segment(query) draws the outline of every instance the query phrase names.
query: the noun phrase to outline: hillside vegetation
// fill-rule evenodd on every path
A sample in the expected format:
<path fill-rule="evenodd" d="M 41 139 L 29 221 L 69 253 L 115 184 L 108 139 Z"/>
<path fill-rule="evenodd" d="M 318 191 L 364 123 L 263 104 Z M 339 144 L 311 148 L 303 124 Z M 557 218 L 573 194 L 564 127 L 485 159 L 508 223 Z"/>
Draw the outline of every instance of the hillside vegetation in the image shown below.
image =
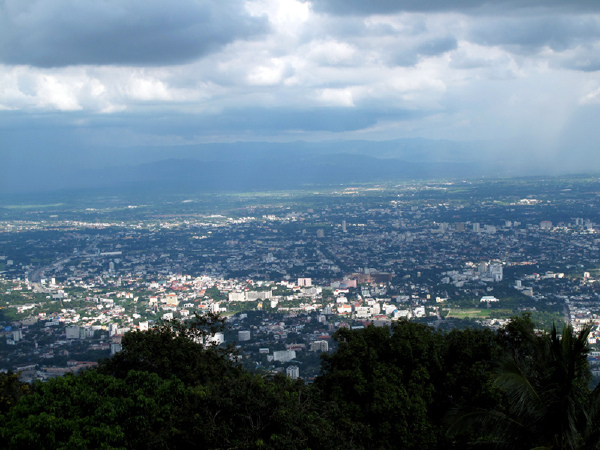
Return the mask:
<path fill-rule="evenodd" d="M 330 449 L 543 448 L 557 449 L 598 448 L 600 431 L 597 418 L 600 394 L 590 389 L 591 374 L 587 362 L 587 329 L 575 334 L 568 326 L 559 334 L 555 328 L 549 334 L 536 334 L 529 316 L 516 317 L 501 331 L 465 329 L 443 332 L 412 322 L 400 322 L 391 327 L 368 327 L 363 330 L 340 329 L 334 336 L 339 345 L 334 353 L 323 355 L 321 373 L 312 385 L 278 375 L 265 377 L 241 369 L 233 348 L 202 345 L 206 338 L 224 326 L 222 318 L 210 315 L 194 319 L 186 324 L 168 323 L 144 332 L 130 332 L 123 337 L 123 350 L 94 369 L 29 386 L 21 384 L 15 375 L 3 374 L 0 379 L 0 447 L 17 449 L 92 448 Z"/>

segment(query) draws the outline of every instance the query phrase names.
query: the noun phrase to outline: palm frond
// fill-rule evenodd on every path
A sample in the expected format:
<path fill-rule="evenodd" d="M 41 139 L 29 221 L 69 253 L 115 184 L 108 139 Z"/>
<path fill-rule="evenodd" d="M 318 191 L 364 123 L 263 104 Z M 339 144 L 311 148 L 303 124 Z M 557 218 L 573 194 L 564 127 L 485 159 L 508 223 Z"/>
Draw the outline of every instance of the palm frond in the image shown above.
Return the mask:
<path fill-rule="evenodd" d="M 479 408 L 464 407 L 451 410 L 446 419 L 447 430 L 445 434 L 449 437 L 455 437 L 467 434 L 473 434 L 479 437 L 478 443 L 493 443 L 497 446 L 508 446 L 515 441 L 516 437 L 521 435 L 526 428 L 521 424 L 508 415 L 498 410 L 490 410 Z"/>

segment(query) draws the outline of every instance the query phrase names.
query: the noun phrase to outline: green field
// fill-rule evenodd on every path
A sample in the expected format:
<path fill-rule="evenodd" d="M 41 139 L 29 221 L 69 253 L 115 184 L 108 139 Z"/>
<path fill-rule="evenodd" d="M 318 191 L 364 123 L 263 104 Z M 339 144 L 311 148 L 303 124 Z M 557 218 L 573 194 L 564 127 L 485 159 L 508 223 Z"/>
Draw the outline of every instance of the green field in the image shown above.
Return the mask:
<path fill-rule="evenodd" d="M 481 310 L 477 309 L 463 310 L 451 309 L 448 313 L 447 318 L 457 318 L 461 319 L 470 318 L 482 318 L 480 319 L 488 318 L 490 314 L 490 310 Z"/>

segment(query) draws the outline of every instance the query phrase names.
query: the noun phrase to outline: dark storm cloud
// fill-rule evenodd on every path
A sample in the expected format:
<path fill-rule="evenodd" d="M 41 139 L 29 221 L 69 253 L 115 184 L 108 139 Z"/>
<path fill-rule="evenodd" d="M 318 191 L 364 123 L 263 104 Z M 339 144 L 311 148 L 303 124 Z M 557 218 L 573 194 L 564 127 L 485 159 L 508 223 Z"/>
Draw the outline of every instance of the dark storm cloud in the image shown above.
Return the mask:
<path fill-rule="evenodd" d="M 596 0 L 372 0 L 368 1 L 362 0 L 315 0 L 311 2 L 315 10 L 337 15 L 361 15 L 384 14 L 403 12 L 480 12 L 530 8 L 559 8 L 564 10 L 589 11 L 600 11 L 600 3 Z"/>
<path fill-rule="evenodd" d="M 49 156 L 63 162 L 67 149 L 71 148 L 73 152 L 80 152 L 81 148 L 97 143 L 97 137 L 101 136 L 102 145 L 108 149 L 115 146 L 130 146 L 139 144 L 125 136 L 175 136 L 185 141 L 193 141 L 196 137 L 209 133 L 216 135 L 233 136 L 245 132 L 259 136 L 270 136 L 280 132 L 344 132 L 364 129 L 386 120 L 409 120 L 426 116 L 432 112 L 422 110 L 416 111 L 392 107 L 388 108 L 368 106 L 364 108 L 321 107 L 304 109 L 297 109 L 253 107 L 226 109 L 219 113 L 194 115 L 181 113 L 161 114 L 148 113 L 133 115 L 118 113 L 110 115 L 98 115 L 50 113 L 33 116 L 14 111 L 0 111 L 0 158 L 10 152 L 27 148 L 36 153 L 40 146 L 50 146 Z M 28 142 L 26 146 L 18 147 L 24 141 Z"/>
<path fill-rule="evenodd" d="M 6 0 L 0 3 L 0 62 L 8 64 L 23 64 L 42 67 L 53 67 L 88 64 L 109 65 L 168 65 L 190 61 L 214 51 L 233 41 L 267 32 L 267 19 L 247 16 L 242 0 L 229 0 L 222 2 L 207 0 L 174 0 L 168 1 L 154 0 Z"/>

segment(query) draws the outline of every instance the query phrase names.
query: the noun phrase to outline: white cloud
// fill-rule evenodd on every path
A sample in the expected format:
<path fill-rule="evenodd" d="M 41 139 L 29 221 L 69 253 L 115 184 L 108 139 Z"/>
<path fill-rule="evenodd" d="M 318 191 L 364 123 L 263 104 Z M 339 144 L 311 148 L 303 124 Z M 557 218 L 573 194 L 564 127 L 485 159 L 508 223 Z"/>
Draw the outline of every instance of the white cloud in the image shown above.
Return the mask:
<path fill-rule="evenodd" d="M 253 68 L 247 75 L 247 80 L 250 85 L 261 86 L 269 86 L 276 85 L 282 82 L 286 74 L 287 70 L 286 63 L 279 59 L 272 59 L 266 63 L 269 65 L 261 65 Z"/>
<path fill-rule="evenodd" d="M 78 81 L 74 84 L 67 83 L 64 79 L 59 80 L 56 76 L 46 75 L 38 78 L 37 95 L 39 102 L 39 106 L 45 107 L 48 106 L 53 107 L 61 111 L 76 111 L 82 109 L 77 98 L 77 91 L 81 91 L 82 83 Z"/>
<path fill-rule="evenodd" d="M 310 50 L 308 51 L 307 58 L 320 65 L 331 65 L 335 66 L 342 65 L 354 65 L 359 64 L 359 57 L 365 57 L 359 53 L 354 46 L 348 43 L 329 40 L 330 41 L 318 41 L 311 43 Z"/>
<path fill-rule="evenodd" d="M 338 106 L 349 107 L 354 106 L 353 97 L 352 93 L 350 89 L 324 89 L 319 91 L 318 92 L 318 98 L 320 102 L 327 106 Z"/>
<path fill-rule="evenodd" d="M 600 86 L 597 86 L 597 83 L 590 83 L 590 86 L 586 86 L 585 90 L 583 94 L 579 99 L 579 103 L 583 105 L 590 104 L 600 104 Z"/>
<path fill-rule="evenodd" d="M 136 73 L 131 76 L 129 81 L 123 86 L 123 91 L 126 96 L 127 97 L 133 100 L 148 101 L 168 101 L 173 99 L 173 98 L 164 82 L 154 77 L 144 75 L 143 73 Z"/>
<path fill-rule="evenodd" d="M 297 36 L 302 30 L 305 25 L 311 18 L 310 3 L 293 0 L 257 0 L 255 1 L 247 1 L 245 5 L 246 9 L 252 16 L 257 17 L 267 16 L 272 27 L 278 34 L 284 34 L 293 36 Z"/>

